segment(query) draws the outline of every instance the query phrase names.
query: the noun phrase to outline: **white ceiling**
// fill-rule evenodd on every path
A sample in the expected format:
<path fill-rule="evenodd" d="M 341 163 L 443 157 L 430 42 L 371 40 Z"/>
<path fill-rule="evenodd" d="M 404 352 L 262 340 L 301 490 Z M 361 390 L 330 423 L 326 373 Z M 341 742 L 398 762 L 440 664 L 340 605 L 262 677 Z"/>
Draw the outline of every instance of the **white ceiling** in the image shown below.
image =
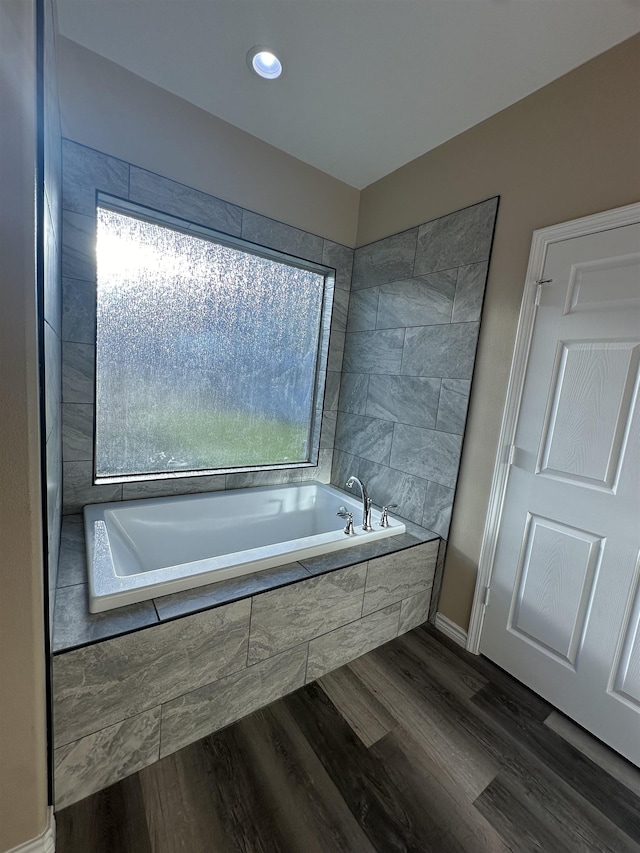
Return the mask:
<path fill-rule="evenodd" d="M 499 111 L 640 30 L 639 0 L 232 0 L 57 0 L 60 33 L 236 126 L 355 187 L 362 188 Z M 282 59 L 286 72 L 277 82 L 260 80 L 246 66 L 246 51 L 256 44 L 271 46 Z"/>

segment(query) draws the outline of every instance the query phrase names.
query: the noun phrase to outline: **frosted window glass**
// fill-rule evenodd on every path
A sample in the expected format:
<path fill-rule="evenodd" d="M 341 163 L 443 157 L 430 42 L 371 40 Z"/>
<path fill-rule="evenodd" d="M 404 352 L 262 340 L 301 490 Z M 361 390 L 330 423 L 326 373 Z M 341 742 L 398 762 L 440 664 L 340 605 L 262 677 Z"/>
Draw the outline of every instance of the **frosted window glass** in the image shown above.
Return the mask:
<path fill-rule="evenodd" d="M 325 278 L 322 274 L 98 206 L 97 223 L 96 478 L 143 474 L 284 465 L 309 463 L 317 449 L 310 446 Z"/>

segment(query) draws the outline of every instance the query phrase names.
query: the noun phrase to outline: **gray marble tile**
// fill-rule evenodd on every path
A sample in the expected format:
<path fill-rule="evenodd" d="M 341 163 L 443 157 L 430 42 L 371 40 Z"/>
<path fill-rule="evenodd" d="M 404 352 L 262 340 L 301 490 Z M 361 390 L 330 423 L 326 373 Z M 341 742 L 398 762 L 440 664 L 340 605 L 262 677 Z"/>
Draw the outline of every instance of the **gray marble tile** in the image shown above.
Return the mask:
<path fill-rule="evenodd" d="M 391 467 L 449 487 L 454 489 L 458 471 L 462 441 L 462 436 L 400 424 L 395 424 L 390 463 Z"/>
<path fill-rule="evenodd" d="M 369 381 L 366 408 L 366 414 L 371 417 L 431 428 L 435 427 L 441 383 L 440 379 L 410 376 L 388 376 L 372 375 Z"/>
<path fill-rule="evenodd" d="M 57 577 L 57 587 L 64 587 L 73 586 L 79 584 L 85 584 L 87 580 L 84 528 L 83 523 L 73 523 L 74 516 L 63 519 L 61 531 L 59 563 Z M 78 520 L 82 522 L 82 516 L 77 516 Z"/>
<path fill-rule="evenodd" d="M 346 337 L 343 368 L 345 372 L 387 374 L 399 374 L 401 370 L 405 332 L 404 328 L 388 330 L 353 332 L 348 332 Z"/>
<path fill-rule="evenodd" d="M 248 597 L 262 592 L 280 587 L 309 577 L 309 572 L 299 563 L 290 563 L 272 569 L 180 592 L 154 599 L 154 603 L 161 621 L 182 616 L 222 604 Z"/>
<path fill-rule="evenodd" d="M 57 653 L 86 644 L 116 637 L 134 630 L 158 623 L 158 617 L 152 601 L 133 604 L 96 614 L 89 613 L 87 585 L 83 584 L 62 587 L 57 590 L 54 619 L 53 652 Z"/>
<path fill-rule="evenodd" d="M 402 360 L 401 374 L 436 377 L 470 379 L 473 371 L 478 333 L 478 323 L 463 323 L 411 328 L 407 329 Z"/>
<path fill-rule="evenodd" d="M 337 411 L 340 391 L 340 385 L 341 373 L 338 371 L 331 370 L 326 372 L 325 390 L 324 411 Z"/>
<path fill-rule="evenodd" d="M 307 644 L 284 652 L 180 697 L 162 706 L 161 758 L 171 754 L 184 746 L 232 723 L 302 686 L 304 681 L 307 658 Z"/>
<path fill-rule="evenodd" d="M 418 229 L 414 228 L 410 230 L 388 237 L 355 250 L 352 280 L 352 290 L 357 290 L 402 279 L 409 278 L 413 275 Z"/>
<path fill-rule="evenodd" d="M 374 330 L 376 327 L 380 289 L 379 287 L 372 287 L 359 291 L 354 291 L 351 295 L 349 306 L 349 312 L 347 322 L 347 329 L 350 331 L 361 331 Z"/>
<path fill-rule="evenodd" d="M 383 539 L 365 542 L 338 551 L 326 553 L 316 557 L 306 558 L 300 561 L 310 575 L 320 575 L 343 568 L 351 566 L 362 565 L 381 556 L 385 556 L 416 545 L 419 540 L 407 534 L 401 534 Z M 354 525 L 357 531 L 362 521 L 362 515 L 357 513 L 354 517 Z"/>
<path fill-rule="evenodd" d="M 336 430 L 337 416 L 337 412 L 325 412 L 322 418 L 322 428 L 320 438 L 320 448 L 333 448 Z"/>
<path fill-rule="evenodd" d="M 446 540 L 440 540 L 439 548 L 436 560 L 436 565 L 429 609 L 429 621 L 433 621 L 438 611 L 440 597 L 444 573 L 444 569 L 447 546 Z"/>
<path fill-rule="evenodd" d="M 424 224 L 419 229 L 415 262 L 415 274 L 419 275 L 452 268 L 487 260 L 490 254 L 493 230 L 497 208 L 497 197 L 455 212 Z"/>
<path fill-rule="evenodd" d="M 54 222 L 54 215 L 48 201 L 45 201 L 44 214 L 45 234 L 44 232 L 45 252 L 44 283 L 44 317 L 59 337 L 62 333 L 61 316 L 60 272 L 61 268 L 61 225 L 59 225 L 60 233 L 56 233 L 56 226 Z"/>
<path fill-rule="evenodd" d="M 405 599 L 401 603 L 401 607 L 399 623 L 399 634 L 405 633 L 428 621 L 430 603 L 431 599 L 431 589 L 416 594 Z"/>
<path fill-rule="evenodd" d="M 62 390 L 62 378 L 61 374 L 62 350 L 60 339 L 49 323 L 44 322 L 45 377 L 45 440 L 48 439 L 60 417 L 60 406 Z"/>
<path fill-rule="evenodd" d="M 309 642 L 309 654 L 307 668 L 306 683 L 313 681 L 396 637 L 398 633 L 400 610 L 400 602 L 363 618 L 336 629 Z"/>
<path fill-rule="evenodd" d="M 352 454 L 347 453 L 334 448 L 331 478 L 331 482 L 340 488 L 344 488 L 346 483 L 350 476 L 358 476 L 359 465 L 361 460 Z"/>
<path fill-rule="evenodd" d="M 304 469 L 282 469 L 226 474 L 226 489 L 234 489 L 258 486 L 279 485 L 284 483 L 299 482 L 301 478 L 301 471 Z"/>
<path fill-rule="evenodd" d="M 365 565 L 358 565 L 265 593 L 253 598 L 249 644 L 248 664 L 251 664 L 311 639 L 327 631 L 352 621 L 360 616 L 366 569 Z"/>
<path fill-rule="evenodd" d="M 330 482 L 332 466 L 333 449 L 324 448 L 319 450 L 317 465 L 312 467 L 304 468 L 299 469 L 297 481 L 302 481 L 314 480 L 325 484 Z"/>
<path fill-rule="evenodd" d="M 369 380 L 369 374 L 351 373 L 344 373 L 342 376 L 339 401 L 339 407 L 340 411 L 356 414 L 365 414 L 367 402 L 367 395 Z"/>
<path fill-rule="evenodd" d="M 225 488 L 225 475 L 209 475 L 211 476 L 173 478 L 156 480 L 126 483 L 122 483 L 122 494 L 123 500 L 131 500 L 157 497 L 218 491 Z"/>
<path fill-rule="evenodd" d="M 422 523 L 423 510 L 427 486 L 427 481 L 418 477 L 363 459 L 360 463 L 358 476 L 365 484 L 375 504 L 381 506 L 393 503 L 398 505 L 396 509 L 391 510 L 391 514 L 413 521 L 418 524 Z"/>
<path fill-rule="evenodd" d="M 159 759 L 161 708 L 157 707 L 103 729 L 54 751 L 55 806 L 58 810 L 70 805 L 146 767 Z"/>
<path fill-rule="evenodd" d="M 344 290 L 340 290 L 336 288 L 334 292 L 333 306 L 331 328 L 337 331 L 345 331 L 347 324 L 347 318 L 349 307 L 349 291 Z"/>
<path fill-rule="evenodd" d="M 241 230 L 242 212 L 241 208 L 207 194 L 140 168 L 131 166 L 129 196 L 131 201 L 143 204 L 161 212 L 178 217 L 190 223 L 201 225 L 235 236 L 240 236 Z"/>
<path fill-rule="evenodd" d="M 435 532 L 418 524 L 417 524 L 406 519 L 403 519 L 405 523 L 406 533 L 416 538 L 420 542 L 439 541 L 439 538 Z"/>
<path fill-rule="evenodd" d="M 54 729 L 57 747 L 143 711 L 244 668 L 246 661 L 250 609 L 250 600 L 246 599 L 189 616 L 59 655 L 53 657 Z"/>
<path fill-rule="evenodd" d="M 94 345 L 96 336 L 96 296 L 94 283 L 65 278 L 62 284 L 62 340 Z"/>
<path fill-rule="evenodd" d="M 100 152 L 67 139 L 62 139 L 62 169 L 63 207 L 67 210 L 95 217 L 96 203 L 96 189 L 121 198 L 128 198 L 129 164 Z"/>
<path fill-rule="evenodd" d="M 381 329 L 450 323 L 456 282 L 457 270 L 436 272 L 428 276 L 393 282 L 380 287 L 376 327 Z"/>
<path fill-rule="evenodd" d="M 443 431 L 462 435 L 464 431 L 471 384 L 470 380 L 452 379 L 443 379 L 441 391 L 438 404 L 436 428 Z"/>
<path fill-rule="evenodd" d="M 458 278 L 456 287 L 452 318 L 453 323 L 461 322 L 480 321 L 488 269 L 488 261 L 460 267 L 458 271 Z"/>
<path fill-rule="evenodd" d="M 369 562 L 362 615 L 376 611 L 393 603 L 398 602 L 420 592 L 425 592 L 432 584 L 438 546 L 437 541 L 419 545 Z"/>
<path fill-rule="evenodd" d="M 91 504 L 122 500 L 122 484 L 93 485 L 93 463 L 89 461 L 71 461 L 63 463 L 63 514 L 72 514 L 81 512 L 84 506 Z"/>
<path fill-rule="evenodd" d="M 95 218 L 63 209 L 62 218 L 62 276 L 87 281 L 95 281 L 96 273 L 96 233 Z"/>
<path fill-rule="evenodd" d="M 334 330 L 331 330 L 327 364 L 327 370 L 330 372 L 334 371 L 341 372 L 343 368 L 343 360 L 345 344 L 345 332 Z"/>
<path fill-rule="evenodd" d="M 62 402 L 92 404 L 94 399 L 94 347 L 90 345 L 70 342 L 62 342 Z"/>
<path fill-rule="evenodd" d="M 250 211 L 244 210 L 242 221 L 242 237 L 250 241 L 265 247 L 272 248 L 306 260 L 321 262 L 323 255 L 323 239 L 310 233 Z"/>
<path fill-rule="evenodd" d="M 359 415 L 339 411 L 335 436 L 335 448 L 371 461 L 388 465 L 393 434 L 393 426 L 391 422 Z"/>
<path fill-rule="evenodd" d="M 444 539 L 448 537 L 454 494 L 454 489 L 430 481 L 427 487 L 422 524 L 435 532 Z"/>
<path fill-rule="evenodd" d="M 63 457 L 64 461 L 89 461 L 93 459 L 93 415 L 94 407 L 88 404 L 64 403 L 62 407 L 62 415 L 63 431 L 62 435 Z"/>
<path fill-rule="evenodd" d="M 336 269 L 336 278 L 335 283 L 336 289 L 346 290 L 350 290 L 354 250 L 346 246 L 325 239 L 323 242 L 322 264 Z"/>

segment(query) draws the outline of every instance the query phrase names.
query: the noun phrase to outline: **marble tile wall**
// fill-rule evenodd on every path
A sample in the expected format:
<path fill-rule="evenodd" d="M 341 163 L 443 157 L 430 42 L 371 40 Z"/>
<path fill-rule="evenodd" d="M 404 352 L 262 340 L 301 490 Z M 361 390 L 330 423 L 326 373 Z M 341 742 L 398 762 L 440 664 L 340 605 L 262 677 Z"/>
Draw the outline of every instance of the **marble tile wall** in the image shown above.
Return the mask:
<path fill-rule="evenodd" d="M 48 571 L 50 626 L 52 631 L 60 539 L 62 506 L 62 450 L 61 427 L 61 339 L 62 335 L 61 298 L 61 136 L 55 66 L 55 30 L 53 20 L 53 3 L 49 0 L 44 5 L 44 213 L 43 233 L 44 241 L 44 274 L 43 315 L 41 322 L 45 354 L 44 396 L 45 404 L 45 441 Z"/>
<path fill-rule="evenodd" d="M 265 705 L 426 621 L 438 548 L 438 539 L 319 576 L 311 576 L 278 589 L 53 656 L 54 748 L 56 807 L 60 809 L 110 784 Z"/>
<path fill-rule="evenodd" d="M 352 249 L 244 209 L 69 140 L 62 139 L 62 332 L 62 434 L 64 481 L 64 514 L 76 513 L 89 503 L 264 485 L 314 479 L 329 482 L 331 470 L 353 258 Z M 335 268 L 336 282 L 331 328 L 318 466 L 314 467 L 172 479 L 113 485 L 93 485 L 94 354 L 95 332 L 95 198 L 98 190 L 237 236 Z"/>
<path fill-rule="evenodd" d="M 498 200 L 496 197 L 355 250 L 334 444 L 332 483 L 342 488 L 351 474 L 365 482 L 376 504 L 398 503 L 396 513 L 447 538 L 461 453 Z"/>

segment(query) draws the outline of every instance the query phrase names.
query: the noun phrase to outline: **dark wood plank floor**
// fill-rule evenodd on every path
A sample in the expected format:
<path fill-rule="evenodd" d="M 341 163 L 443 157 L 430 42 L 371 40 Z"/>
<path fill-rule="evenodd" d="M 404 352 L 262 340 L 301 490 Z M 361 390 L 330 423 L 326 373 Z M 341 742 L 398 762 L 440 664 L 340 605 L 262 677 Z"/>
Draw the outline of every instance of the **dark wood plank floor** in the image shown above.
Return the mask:
<path fill-rule="evenodd" d="M 125 780 L 57 814 L 57 853 L 287 853 L 394 853 L 402 851 L 445 853 L 564 853 L 640 853 L 640 773 L 579 730 L 571 733 L 572 742 L 591 741 L 589 749 L 579 749 L 558 733 L 564 727 L 553 708 L 488 661 L 468 654 L 430 628 L 420 628 L 231 726 L 192 745 Z"/>

